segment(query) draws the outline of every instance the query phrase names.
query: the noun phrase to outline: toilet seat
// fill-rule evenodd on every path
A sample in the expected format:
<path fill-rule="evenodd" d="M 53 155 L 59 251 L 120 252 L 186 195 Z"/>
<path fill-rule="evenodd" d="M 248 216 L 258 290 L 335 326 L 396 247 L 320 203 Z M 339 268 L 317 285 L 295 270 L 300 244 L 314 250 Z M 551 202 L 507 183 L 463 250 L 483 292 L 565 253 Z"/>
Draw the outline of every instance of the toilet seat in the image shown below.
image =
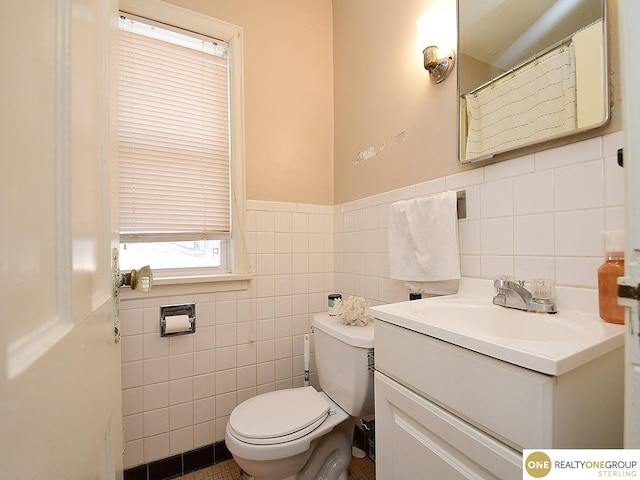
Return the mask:
<path fill-rule="evenodd" d="M 271 392 L 254 397 L 238 405 L 233 411 L 228 422 L 229 431 L 236 439 L 250 444 L 261 445 L 271 445 L 289 442 L 301 438 L 314 430 L 325 421 L 330 412 L 330 403 L 312 387 L 302 387 Z"/>

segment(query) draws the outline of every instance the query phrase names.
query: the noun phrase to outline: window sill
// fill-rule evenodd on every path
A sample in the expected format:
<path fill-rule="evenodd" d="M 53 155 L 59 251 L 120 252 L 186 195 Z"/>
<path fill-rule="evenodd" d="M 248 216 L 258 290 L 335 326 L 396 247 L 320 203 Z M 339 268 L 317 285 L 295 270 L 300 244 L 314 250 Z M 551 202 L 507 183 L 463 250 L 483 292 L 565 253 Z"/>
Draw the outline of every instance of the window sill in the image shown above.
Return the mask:
<path fill-rule="evenodd" d="M 147 294 L 136 290 L 132 290 L 128 287 L 123 287 L 120 292 L 120 296 L 121 300 L 125 300 L 184 295 L 248 290 L 249 282 L 253 278 L 252 274 L 228 274 L 200 276 L 168 277 L 154 279 L 153 285 L 151 289 Z"/>

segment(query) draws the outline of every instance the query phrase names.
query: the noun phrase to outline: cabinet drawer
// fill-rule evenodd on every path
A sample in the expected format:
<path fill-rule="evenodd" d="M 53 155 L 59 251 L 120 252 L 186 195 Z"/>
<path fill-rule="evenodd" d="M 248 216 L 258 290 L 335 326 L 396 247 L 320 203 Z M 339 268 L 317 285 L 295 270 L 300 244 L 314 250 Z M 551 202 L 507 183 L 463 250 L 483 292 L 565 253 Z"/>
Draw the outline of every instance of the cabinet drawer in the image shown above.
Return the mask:
<path fill-rule="evenodd" d="M 375 343 L 376 369 L 516 449 L 520 451 L 524 448 L 550 448 L 553 442 L 553 394 L 556 378 L 531 371 L 382 321 L 377 320 L 375 324 Z"/>
<path fill-rule="evenodd" d="M 425 478 L 459 480 L 516 480 L 522 478 L 522 457 L 520 453 L 508 447 L 429 401 L 400 385 L 377 371 L 375 380 L 376 398 L 376 429 L 378 433 L 376 444 L 376 472 L 378 480 L 386 480 L 410 478 Z"/>

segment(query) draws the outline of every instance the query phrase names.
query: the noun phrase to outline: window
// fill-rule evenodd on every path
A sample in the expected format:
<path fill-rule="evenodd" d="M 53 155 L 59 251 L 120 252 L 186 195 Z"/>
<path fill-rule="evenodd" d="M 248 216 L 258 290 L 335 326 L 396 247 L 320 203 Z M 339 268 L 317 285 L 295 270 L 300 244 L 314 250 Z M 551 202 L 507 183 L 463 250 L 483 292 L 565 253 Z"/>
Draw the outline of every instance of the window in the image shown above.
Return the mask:
<path fill-rule="evenodd" d="M 241 63 L 237 43 L 241 37 L 237 28 L 194 13 L 192 23 L 183 26 L 185 30 L 123 12 L 120 19 L 119 51 L 120 247 L 120 266 L 124 270 L 150 263 L 157 277 L 183 277 L 247 272 L 242 227 L 244 201 L 242 147 Z M 159 8 L 151 2 L 149 8 L 161 22 L 167 17 L 185 19 L 184 15 L 173 15 L 169 6 Z"/>

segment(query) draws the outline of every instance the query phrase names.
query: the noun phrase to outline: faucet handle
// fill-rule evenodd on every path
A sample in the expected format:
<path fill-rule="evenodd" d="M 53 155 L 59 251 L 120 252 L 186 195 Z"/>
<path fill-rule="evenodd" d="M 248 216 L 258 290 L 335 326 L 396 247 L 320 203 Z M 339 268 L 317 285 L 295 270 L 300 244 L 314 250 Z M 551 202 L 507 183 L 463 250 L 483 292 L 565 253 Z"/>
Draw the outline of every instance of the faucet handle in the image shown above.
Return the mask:
<path fill-rule="evenodd" d="M 506 275 L 502 275 L 494 277 L 494 288 L 497 290 L 508 288 L 510 283 L 515 281 L 513 276 Z"/>
<path fill-rule="evenodd" d="M 554 297 L 554 282 L 552 279 L 544 278 L 537 278 L 532 280 L 532 295 L 534 299 L 543 300 L 548 300 L 553 301 Z"/>

